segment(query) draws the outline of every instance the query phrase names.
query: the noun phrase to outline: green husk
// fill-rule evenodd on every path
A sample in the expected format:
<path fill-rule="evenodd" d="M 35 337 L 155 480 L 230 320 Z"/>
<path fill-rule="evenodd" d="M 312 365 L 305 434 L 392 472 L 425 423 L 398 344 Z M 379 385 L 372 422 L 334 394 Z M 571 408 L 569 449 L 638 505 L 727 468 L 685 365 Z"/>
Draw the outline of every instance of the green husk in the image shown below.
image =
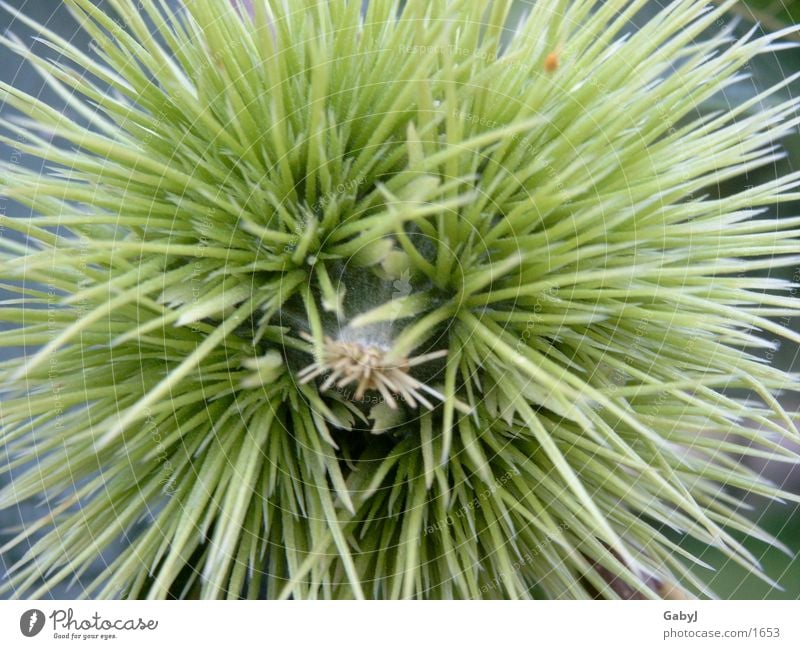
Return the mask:
<path fill-rule="evenodd" d="M 29 546 L 0 589 L 17 597 L 44 597 L 55 585 L 82 575 L 120 537 L 128 545 L 81 593 L 93 597 L 473 598 L 714 596 L 690 566 L 704 563 L 678 546 L 678 535 L 693 536 L 770 582 L 739 533 L 778 544 L 739 514 L 741 491 L 776 500 L 800 500 L 734 461 L 740 454 L 796 462 L 786 443 L 800 441 L 794 416 L 779 401 L 798 379 L 768 363 L 780 340 L 800 341 L 788 323 L 798 310 L 797 283 L 768 276 L 800 260 L 798 218 L 767 218 L 764 208 L 798 199 L 799 172 L 715 198 L 709 188 L 780 159 L 777 142 L 798 125 L 797 100 L 776 101 L 778 86 L 746 105 L 697 118 L 697 106 L 735 81 L 753 56 L 780 48 L 787 32 L 736 39 L 714 27 L 732 2 L 709 10 L 703 1 L 678 0 L 634 35 L 622 31 L 642 2 L 580 0 L 534 4 L 512 35 L 507 22 L 511 2 L 370 0 L 365 12 L 352 0 L 255 1 L 252 16 L 216 0 L 193 0 L 176 14 L 161 0 L 108 0 L 116 20 L 87 0 L 66 0 L 95 43 L 92 57 L 5 3 L 3 7 L 36 32 L 51 54 L 40 56 L 9 34 L 0 43 L 30 61 L 73 110 L 64 114 L 9 84 L 0 84 L 3 100 L 27 119 L 4 118 L 2 141 L 50 164 L 43 174 L 2 162 L 0 193 L 37 211 L 32 219 L 0 218 L 19 237 L 0 239 L 0 281 L 15 296 L 2 305 L 0 345 L 25 347 L 25 355 L 0 364 L 2 472 L 19 471 L 0 493 L 2 509 L 36 498 L 43 512 L 0 550 Z M 447 357 L 407 368 L 409 373 L 442 397 L 431 408 L 391 407 L 375 391 L 359 401 L 345 387 L 297 380 L 305 366 L 325 358 L 327 336 L 381 349 L 387 363 L 448 349 Z"/>

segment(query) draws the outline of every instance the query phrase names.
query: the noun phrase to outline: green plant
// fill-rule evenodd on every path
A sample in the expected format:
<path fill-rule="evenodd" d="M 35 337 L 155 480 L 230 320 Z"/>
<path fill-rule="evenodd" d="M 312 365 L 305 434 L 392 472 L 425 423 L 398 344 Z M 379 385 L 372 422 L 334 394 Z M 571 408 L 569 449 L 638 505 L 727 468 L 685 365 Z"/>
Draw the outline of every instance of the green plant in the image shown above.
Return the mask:
<path fill-rule="evenodd" d="M 770 29 L 779 29 L 789 24 L 797 23 L 800 18 L 800 3 L 796 0 L 747 0 L 742 2 L 735 8 L 739 14 L 758 21 Z"/>
<path fill-rule="evenodd" d="M 83 571 L 116 538 L 130 544 L 85 591 L 87 595 L 141 597 L 662 597 L 684 592 L 710 595 L 670 530 L 691 535 L 760 575 L 758 561 L 735 538 L 736 531 L 774 542 L 741 514 L 734 488 L 771 498 L 796 499 L 743 468 L 733 454 L 796 459 L 780 442 L 799 439 L 793 419 L 775 396 L 796 382 L 766 360 L 781 338 L 800 341 L 785 321 L 798 313 L 794 284 L 748 273 L 797 264 L 799 218 L 763 219 L 761 208 L 797 198 L 798 173 L 715 199 L 714 186 L 780 158 L 777 141 L 797 124 L 795 100 L 753 111 L 771 92 L 718 114 L 696 117 L 696 106 L 731 83 L 754 55 L 780 48 L 781 33 L 733 41 L 727 32 L 703 37 L 733 2 L 712 10 L 696 0 L 678 0 L 628 39 L 621 30 L 643 2 L 580 0 L 536 3 L 511 37 L 503 38 L 511 2 L 370 0 L 362 19 L 360 1 L 255 1 L 251 17 L 215 0 L 189 0 L 177 15 L 160 0 L 111 0 L 115 18 L 85 0 L 68 0 L 97 45 L 95 59 L 19 13 L 61 59 L 41 57 L 10 36 L 1 42 L 33 63 L 72 109 L 66 115 L 5 84 L 2 99 L 29 118 L 4 121 L 5 141 L 51 164 L 43 175 L 4 164 L 1 193 L 36 209 L 36 217 L 0 221 L 27 239 L 2 238 L 2 286 L 19 297 L 3 304 L 1 345 L 25 345 L 26 355 L 2 365 L 4 470 L 28 466 L 0 496 L 0 507 L 43 498 L 46 512 L 10 542 L 22 545 L 44 530 L 10 574 L 3 592 L 36 596 Z M 748 390 L 750 401 L 730 395 L 732 387 Z"/>

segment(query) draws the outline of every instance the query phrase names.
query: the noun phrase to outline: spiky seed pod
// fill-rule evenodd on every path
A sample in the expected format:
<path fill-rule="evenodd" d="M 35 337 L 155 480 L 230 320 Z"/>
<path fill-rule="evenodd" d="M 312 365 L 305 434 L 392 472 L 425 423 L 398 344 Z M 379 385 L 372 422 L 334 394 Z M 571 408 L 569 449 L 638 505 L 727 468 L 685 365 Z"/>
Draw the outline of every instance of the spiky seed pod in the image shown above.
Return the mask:
<path fill-rule="evenodd" d="M 4 470 L 24 469 L 0 495 L 0 507 L 42 499 L 42 515 L 3 548 L 31 544 L 1 590 L 40 597 L 57 583 L 82 574 L 109 544 L 122 537 L 129 544 L 95 580 L 81 584 L 84 595 L 142 597 L 660 597 L 664 592 L 710 595 L 673 532 L 689 534 L 760 575 L 760 566 L 733 532 L 773 541 L 740 513 L 733 487 L 770 498 L 796 499 L 731 459 L 740 453 L 796 460 L 778 441 L 799 436 L 776 394 L 797 385 L 763 356 L 781 338 L 798 341 L 783 319 L 799 314 L 792 283 L 749 273 L 797 264 L 799 218 L 755 218 L 767 207 L 796 198 L 797 173 L 717 198 L 706 189 L 778 159 L 778 141 L 796 125 L 797 101 L 773 101 L 775 88 L 722 114 L 695 116 L 698 105 L 733 82 L 752 56 L 779 48 L 781 34 L 739 39 L 709 32 L 731 4 L 677 0 L 634 35 L 622 32 L 643 1 L 537 2 L 509 39 L 503 36 L 512 2 L 369 0 L 363 18 L 361 0 L 254 1 L 252 16 L 218 0 L 191 0 L 176 14 L 161 0 L 109 0 L 115 19 L 87 0 L 67 0 L 94 41 L 93 57 L 9 7 L 58 57 L 40 56 L 9 35 L 2 44 L 30 61 L 71 108 L 63 115 L 18 88 L 2 85 L 3 100 L 30 118 L 3 121 L 16 148 L 50 162 L 44 175 L 5 164 L 0 176 L 3 195 L 33 207 L 35 218 L 1 220 L 26 239 L 2 238 L 2 286 L 17 295 L 3 306 L 3 346 L 25 345 L 26 355 L 2 365 L 2 438 Z M 751 400 L 736 399 L 727 388 L 747 389 Z"/>

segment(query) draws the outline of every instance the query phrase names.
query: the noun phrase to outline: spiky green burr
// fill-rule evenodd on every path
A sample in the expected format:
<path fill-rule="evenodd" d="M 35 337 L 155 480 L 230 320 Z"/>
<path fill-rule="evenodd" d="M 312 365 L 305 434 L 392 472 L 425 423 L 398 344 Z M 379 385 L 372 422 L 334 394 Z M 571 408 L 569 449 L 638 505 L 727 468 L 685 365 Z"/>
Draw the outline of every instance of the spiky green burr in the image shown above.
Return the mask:
<path fill-rule="evenodd" d="M 625 35 L 627 22 L 645 2 L 579 0 L 535 3 L 510 33 L 510 1 L 371 0 L 362 16 L 361 1 L 255 1 L 252 17 L 219 0 L 191 0 L 176 14 L 161 0 L 109 0 L 114 18 L 87 0 L 67 0 L 94 41 L 92 56 L 14 10 L 15 18 L 35 29 L 56 57 L 39 56 L 9 35 L 1 43 L 34 64 L 71 110 L 61 113 L 10 85 L 0 85 L 3 101 L 28 117 L 3 120 L 4 140 L 50 164 L 43 174 L 4 163 L 0 192 L 38 212 L 30 219 L 1 218 L 3 226 L 24 236 L 1 239 L 0 278 L 16 298 L 3 304 L 1 343 L 27 352 L 0 368 L 3 469 L 27 467 L 0 495 L 2 508 L 38 498 L 42 513 L 5 547 L 32 544 L 2 588 L 7 595 L 38 596 L 81 573 L 120 536 L 130 544 L 83 593 L 98 597 L 493 598 L 663 597 L 668 593 L 712 594 L 690 568 L 700 559 L 680 549 L 675 533 L 689 534 L 760 575 L 758 560 L 736 539 L 739 531 L 776 544 L 741 513 L 739 490 L 775 499 L 798 500 L 744 468 L 734 454 L 797 460 L 780 442 L 799 438 L 794 418 L 776 398 L 798 382 L 764 360 L 779 338 L 800 342 L 785 320 L 798 314 L 796 284 L 769 276 L 772 270 L 798 264 L 798 218 L 765 218 L 764 208 L 798 198 L 799 173 L 714 198 L 708 188 L 779 159 L 779 141 L 796 126 L 797 101 L 773 101 L 777 88 L 719 114 L 698 116 L 697 107 L 729 85 L 753 56 L 781 48 L 781 34 L 736 39 L 714 28 L 732 1 L 712 10 L 696 0 L 678 0 L 634 34 Z M 747 389 L 751 400 L 733 398 L 731 388 Z"/>

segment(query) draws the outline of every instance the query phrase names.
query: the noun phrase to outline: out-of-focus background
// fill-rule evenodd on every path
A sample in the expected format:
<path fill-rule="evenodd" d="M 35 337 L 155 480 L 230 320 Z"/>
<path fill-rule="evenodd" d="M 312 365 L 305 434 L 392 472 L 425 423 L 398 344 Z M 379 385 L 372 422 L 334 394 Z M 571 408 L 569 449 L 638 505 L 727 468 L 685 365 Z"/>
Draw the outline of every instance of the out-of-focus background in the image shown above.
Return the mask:
<path fill-rule="evenodd" d="M 763 582 L 731 563 L 724 564 L 718 554 L 690 541 L 685 541 L 685 546 L 707 563 L 723 567 L 703 575 L 720 598 L 728 599 L 800 598 L 800 507 L 792 504 L 771 504 L 753 498 L 750 516 L 793 551 L 792 557 L 755 541 L 745 541 L 746 546 L 760 559 L 768 575 L 782 586 L 777 588 Z M 709 112 L 742 102 L 778 82 L 800 71 L 800 49 L 785 49 L 760 58 L 751 65 L 750 76 L 698 108 L 698 113 Z M 737 4 L 728 19 L 735 23 L 736 34 L 744 34 L 757 23 L 762 30 L 773 31 L 800 22 L 800 0 L 750 0 Z M 60 0 L 5 0 L 8 4 L 68 39 L 85 51 L 89 51 L 89 39 Z M 0 79 L 46 101 L 55 107 L 65 110 L 64 102 L 45 86 L 32 67 L 0 45 Z M 763 169 L 749 177 L 743 177 L 713 190 L 725 193 L 743 185 L 754 184 L 757 175 L 763 179 L 800 168 L 800 135 L 793 135 L 782 142 L 788 156 L 774 168 Z M 17 509 L 0 512 L 0 547 L 14 535 L 15 531 L 43 513 L 35 501 Z M 800 467 L 767 463 L 753 466 L 789 491 L 800 494 Z M 10 30 L 40 54 L 48 51 L 33 41 L 33 32 L 7 12 L 0 9 L 0 30 Z M 73 584 L 61 587 L 49 594 L 55 598 L 73 598 L 82 594 L 81 581 L 88 584 L 116 550 L 112 548 L 106 557 L 98 557 L 96 569 Z M 771 362 L 796 372 L 800 371 L 797 346 L 785 343 Z M 0 159 L 34 168 L 42 169 L 42 162 L 0 143 Z M 630 29 L 635 30 L 667 2 L 652 0 L 632 22 Z M 6 572 L 21 556 L 25 548 L 19 547 L 0 556 L 0 584 Z M 0 214 L 24 218 L 30 211 L 0 196 Z M 774 102 L 800 95 L 800 80 L 796 80 L 767 101 Z M 787 393 L 782 397 L 784 407 L 791 412 L 798 412 L 800 396 Z M 800 204 L 781 206 L 779 215 L 800 216 Z M 521 14 L 534 0 L 519 0 L 516 10 Z M 0 111 L 5 118 L 14 112 L 0 101 Z M 0 485 L 13 481 L 13 475 L 1 474 Z M 800 34 L 785 37 L 800 48 Z M 790 278 L 795 270 L 790 268 L 781 272 L 784 277 Z M 10 351 L 0 348 L 0 358 L 6 357 Z M 0 231 L 0 236 L 13 237 L 12 233 Z M 106 4 L 103 0 L 95 0 L 100 7 Z M 0 299 L 7 297 L 0 288 Z M 799 323 L 795 321 L 792 326 L 797 329 Z"/>

